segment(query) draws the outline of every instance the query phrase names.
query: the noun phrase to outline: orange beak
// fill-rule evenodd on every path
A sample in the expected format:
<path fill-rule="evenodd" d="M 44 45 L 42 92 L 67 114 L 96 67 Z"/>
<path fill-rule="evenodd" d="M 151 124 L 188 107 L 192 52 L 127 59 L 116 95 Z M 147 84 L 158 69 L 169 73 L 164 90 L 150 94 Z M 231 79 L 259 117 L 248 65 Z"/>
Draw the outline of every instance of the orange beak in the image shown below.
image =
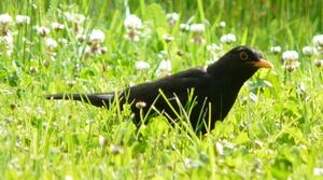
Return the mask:
<path fill-rule="evenodd" d="M 253 63 L 251 63 L 255 66 L 253 67 L 262 68 L 266 68 L 270 69 L 273 68 L 273 64 L 270 62 L 264 59 L 261 59 L 257 61 L 253 61 Z"/>

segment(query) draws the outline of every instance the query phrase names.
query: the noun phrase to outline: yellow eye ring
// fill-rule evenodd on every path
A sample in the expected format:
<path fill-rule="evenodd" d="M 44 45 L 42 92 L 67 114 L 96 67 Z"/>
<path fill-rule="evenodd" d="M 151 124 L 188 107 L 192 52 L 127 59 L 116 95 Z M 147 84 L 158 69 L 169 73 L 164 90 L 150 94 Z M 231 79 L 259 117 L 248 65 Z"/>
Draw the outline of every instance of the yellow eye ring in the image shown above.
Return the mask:
<path fill-rule="evenodd" d="M 249 58 L 247 53 L 243 51 L 243 52 L 240 53 L 240 59 L 243 61 L 245 61 Z"/>

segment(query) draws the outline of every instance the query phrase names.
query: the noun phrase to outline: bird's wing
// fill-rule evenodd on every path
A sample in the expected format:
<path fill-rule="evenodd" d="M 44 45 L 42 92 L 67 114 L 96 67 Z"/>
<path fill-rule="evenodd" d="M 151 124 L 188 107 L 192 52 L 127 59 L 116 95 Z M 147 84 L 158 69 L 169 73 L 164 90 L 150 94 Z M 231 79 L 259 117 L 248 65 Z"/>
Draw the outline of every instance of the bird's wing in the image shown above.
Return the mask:
<path fill-rule="evenodd" d="M 201 89 L 205 89 L 205 87 L 208 83 L 209 75 L 205 71 L 197 69 L 192 69 L 187 71 L 181 72 L 153 82 L 145 83 L 132 87 L 124 91 L 129 94 L 128 95 L 130 101 L 143 101 L 151 103 L 159 96 L 161 91 L 168 97 L 174 96 L 174 95 L 182 97 L 187 95 L 189 89 L 194 89 L 198 90 Z"/>
<path fill-rule="evenodd" d="M 207 74 L 205 70 L 204 69 L 194 68 L 195 69 L 191 69 L 177 73 L 170 76 L 165 77 L 164 79 L 180 78 L 184 78 L 197 77 L 203 77 Z"/>
<path fill-rule="evenodd" d="M 175 119 L 177 118 L 182 108 L 192 108 L 196 102 L 199 103 L 199 100 L 207 96 L 207 92 L 209 88 L 210 84 L 210 76 L 206 73 L 197 69 L 192 71 L 188 71 L 177 74 L 152 82 L 142 84 L 132 87 L 125 91 L 128 95 L 126 99 L 132 104 L 132 109 L 135 114 L 136 122 L 140 122 L 141 115 L 140 113 L 141 111 L 136 106 L 138 102 L 144 102 L 146 106 L 142 109 L 144 113 L 151 111 L 156 111 L 159 113 L 167 114 L 167 118 L 168 117 Z"/>

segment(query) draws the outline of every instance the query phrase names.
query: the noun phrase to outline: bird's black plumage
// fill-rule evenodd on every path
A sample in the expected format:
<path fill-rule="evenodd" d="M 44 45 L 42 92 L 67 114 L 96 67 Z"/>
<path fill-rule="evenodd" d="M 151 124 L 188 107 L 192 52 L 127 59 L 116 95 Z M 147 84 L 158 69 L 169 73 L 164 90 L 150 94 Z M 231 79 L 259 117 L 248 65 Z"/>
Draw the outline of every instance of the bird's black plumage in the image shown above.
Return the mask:
<path fill-rule="evenodd" d="M 134 121 L 138 125 L 140 124 L 142 115 L 157 111 L 166 115 L 169 119 L 176 120 L 182 106 L 184 107 L 189 103 L 193 103 L 189 112 L 189 118 L 193 128 L 201 132 L 206 132 L 207 128 L 212 129 L 214 127 L 216 120 L 223 120 L 226 116 L 234 103 L 241 88 L 245 81 L 249 79 L 259 68 L 269 68 L 273 65 L 267 61 L 263 60 L 262 55 L 253 49 L 245 46 L 238 46 L 227 53 L 214 63 L 210 65 L 205 69 L 191 69 L 151 82 L 141 84 L 127 88 L 119 92 L 104 93 L 96 94 L 74 94 L 70 95 L 66 94 L 48 95 L 47 99 L 68 99 L 84 101 L 95 106 L 110 108 L 109 107 L 117 95 L 121 109 L 123 104 L 127 103 L 131 103 L 131 109 L 135 115 Z"/>

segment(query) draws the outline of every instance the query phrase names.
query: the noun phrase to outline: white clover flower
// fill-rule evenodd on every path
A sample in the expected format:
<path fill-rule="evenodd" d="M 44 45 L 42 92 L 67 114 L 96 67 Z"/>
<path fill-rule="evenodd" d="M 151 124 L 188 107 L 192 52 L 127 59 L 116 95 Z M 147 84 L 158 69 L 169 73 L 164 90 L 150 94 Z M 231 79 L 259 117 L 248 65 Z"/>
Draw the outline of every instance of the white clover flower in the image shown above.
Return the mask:
<path fill-rule="evenodd" d="M 147 104 L 143 101 L 138 101 L 135 105 L 136 108 L 141 109 L 147 106 Z"/>
<path fill-rule="evenodd" d="M 232 149 L 236 148 L 235 147 L 235 144 L 234 144 L 230 142 L 225 139 L 223 140 L 222 141 L 222 142 L 225 148 Z"/>
<path fill-rule="evenodd" d="M 137 70 L 146 70 L 150 68 L 150 64 L 144 61 L 140 60 L 141 61 L 137 61 L 135 64 L 136 71 Z"/>
<path fill-rule="evenodd" d="M 323 59 L 319 59 L 315 61 L 314 64 L 316 67 L 323 67 Z"/>
<path fill-rule="evenodd" d="M 203 24 L 191 24 L 190 27 L 190 31 L 196 33 L 203 33 L 205 30 L 205 25 Z"/>
<path fill-rule="evenodd" d="M 114 144 L 111 144 L 110 146 L 110 150 L 112 154 L 122 154 L 123 152 L 123 150 L 122 146 Z"/>
<path fill-rule="evenodd" d="M 223 50 L 222 49 L 222 46 L 220 45 L 218 45 L 214 43 L 211 44 L 207 46 L 207 50 L 212 53 L 219 51 Z"/>
<path fill-rule="evenodd" d="M 89 41 L 94 44 L 99 43 L 100 43 L 104 42 L 105 36 L 104 32 L 100 31 L 102 30 L 95 29 L 93 30 L 92 31 L 89 36 Z"/>
<path fill-rule="evenodd" d="M 299 57 L 299 55 L 297 51 L 293 50 L 288 50 L 284 52 L 283 52 L 282 56 L 282 60 L 285 61 L 297 61 Z"/>
<path fill-rule="evenodd" d="M 6 51 L 7 56 L 11 56 L 11 55 L 13 51 L 14 46 L 13 41 L 14 43 L 13 34 L 9 31 L 8 31 L 5 36 L 0 36 L 0 44 L 3 43 L 5 45 Z"/>
<path fill-rule="evenodd" d="M 55 40 L 52 38 L 46 38 L 45 41 L 45 46 L 49 49 L 53 50 L 53 49 L 57 48 L 58 44 L 57 44 L 56 40 Z"/>
<path fill-rule="evenodd" d="M 290 72 L 291 72 L 295 70 L 300 66 L 300 62 L 298 61 L 299 57 L 299 55 L 297 51 L 293 50 L 290 50 L 283 52 L 282 56 L 283 64 L 284 69 L 285 69 Z"/>
<path fill-rule="evenodd" d="M 217 153 L 220 155 L 224 155 L 224 147 L 222 143 L 220 142 L 216 142 L 215 146 L 216 148 Z"/>
<path fill-rule="evenodd" d="M 171 62 L 168 60 L 164 60 L 160 62 L 158 69 L 164 71 L 171 71 L 172 69 Z"/>
<path fill-rule="evenodd" d="M 164 50 L 160 51 L 157 55 L 157 56 L 159 59 L 163 59 L 167 58 L 167 52 Z"/>
<path fill-rule="evenodd" d="M 13 157 L 13 159 L 12 157 L 8 163 L 8 168 L 13 169 L 21 169 L 21 164 L 20 166 L 19 159 L 17 157 Z M 21 142 L 17 140 L 16 142 L 16 146 L 21 147 Z"/>
<path fill-rule="evenodd" d="M 138 42 L 140 39 L 140 32 L 139 32 L 135 30 L 132 30 L 128 32 L 125 36 L 125 38 L 129 40 L 134 42 Z"/>
<path fill-rule="evenodd" d="M 9 25 L 12 21 L 12 17 L 10 15 L 6 13 L 7 14 L 0 14 L 0 27 L 4 27 Z"/>
<path fill-rule="evenodd" d="M 92 55 L 101 55 L 106 53 L 107 52 L 107 48 L 106 47 L 102 47 L 98 44 L 94 44 L 94 45 L 92 44 L 91 46 L 87 46 L 80 48 L 79 47 L 79 52 L 80 54 L 84 54 L 86 57 Z"/>
<path fill-rule="evenodd" d="M 141 30 L 143 25 L 141 19 L 135 15 L 128 15 L 125 20 L 124 22 L 124 26 L 125 26 L 127 31 L 126 36 L 125 34 L 126 39 L 136 42 L 140 40 L 140 36 L 141 34 L 140 30 Z"/>
<path fill-rule="evenodd" d="M 103 147 L 105 146 L 107 142 L 105 137 L 101 135 L 99 135 L 99 144 L 102 148 Z"/>
<path fill-rule="evenodd" d="M 68 21 L 72 23 L 78 24 L 78 25 L 82 24 L 85 20 L 85 16 L 81 14 L 66 12 L 65 11 L 64 15 L 67 21 Z"/>
<path fill-rule="evenodd" d="M 170 71 L 171 73 L 172 67 L 170 60 L 162 60 L 159 65 L 157 69 L 157 71 L 156 71 L 158 76 L 164 76 L 169 75 Z"/>
<path fill-rule="evenodd" d="M 29 73 L 32 74 L 36 74 L 38 71 L 37 67 L 32 66 L 32 67 L 29 68 Z"/>
<path fill-rule="evenodd" d="M 74 18 L 75 23 L 80 24 L 81 24 L 85 21 L 86 17 L 84 15 L 80 14 L 76 14 L 75 13 Z"/>
<path fill-rule="evenodd" d="M 76 80 L 70 79 L 71 80 L 66 80 L 65 82 L 68 86 L 72 87 L 78 82 Z M 81 68 L 79 66 L 81 65 L 77 64 L 76 63 L 76 68 Z"/>
<path fill-rule="evenodd" d="M 66 46 L 68 44 L 68 40 L 64 38 L 60 38 L 59 37 L 58 42 L 64 46 Z"/>
<path fill-rule="evenodd" d="M 303 46 L 302 53 L 305 55 L 310 56 L 314 54 L 315 52 L 315 48 L 314 48 L 310 46 L 305 46 L 304 48 Z"/>
<path fill-rule="evenodd" d="M 201 162 L 196 160 L 193 160 L 189 158 L 185 158 L 187 159 L 184 159 L 184 165 L 186 169 L 191 169 L 200 168 L 198 167 L 202 166 Z"/>
<path fill-rule="evenodd" d="M 3 43 L 8 46 L 11 45 L 13 45 L 13 34 L 10 32 L 9 32 L 4 36 L 0 36 L 0 42 Z"/>
<path fill-rule="evenodd" d="M 260 140 L 256 140 L 254 141 L 255 145 L 257 145 L 259 147 L 263 147 L 264 143 Z"/>
<path fill-rule="evenodd" d="M 316 176 L 323 176 L 323 168 L 317 167 L 316 166 L 313 170 L 313 174 Z"/>
<path fill-rule="evenodd" d="M 312 41 L 315 46 L 322 47 L 323 45 L 323 34 L 317 34 L 319 35 L 315 35 L 312 40 Z"/>
<path fill-rule="evenodd" d="M 226 27 L 226 22 L 225 21 L 221 21 L 219 24 L 219 27 L 224 28 Z"/>
<path fill-rule="evenodd" d="M 125 20 L 124 22 L 124 26 L 128 29 L 133 29 L 137 30 L 142 28 L 142 22 L 140 18 L 138 16 L 134 15 L 128 15 Z"/>
<path fill-rule="evenodd" d="M 62 24 L 58 22 L 53 22 L 52 24 L 51 22 L 51 27 L 52 29 L 57 31 L 62 30 L 64 30 L 65 26 Z"/>
<path fill-rule="evenodd" d="M 222 35 L 220 39 L 221 42 L 223 43 L 227 43 L 228 44 L 232 43 L 236 41 L 236 36 L 234 34 L 230 33 L 228 34 Z"/>
<path fill-rule="evenodd" d="M 290 72 L 291 72 L 297 69 L 300 65 L 301 64 L 297 61 L 296 61 L 289 63 L 285 63 L 283 67 L 285 69 Z"/>
<path fill-rule="evenodd" d="M 270 51 L 275 54 L 276 54 L 280 53 L 282 49 L 281 46 L 274 46 L 270 48 Z"/>
<path fill-rule="evenodd" d="M 205 25 L 203 24 L 191 24 L 190 27 L 190 31 L 193 32 L 192 41 L 193 43 L 198 44 L 199 44 L 199 45 L 204 43 L 205 41 L 205 39 L 204 39 L 202 34 L 205 30 Z"/>
<path fill-rule="evenodd" d="M 172 12 L 174 13 L 170 13 L 166 15 L 167 20 L 170 26 L 172 26 L 176 25 L 177 21 L 178 23 L 179 17 L 178 13 Z"/>
<path fill-rule="evenodd" d="M 15 19 L 16 23 L 16 24 L 21 25 L 26 24 L 30 24 L 30 17 L 25 15 L 17 15 Z"/>
<path fill-rule="evenodd" d="M 188 24 L 183 24 L 185 23 L 181 24 L 180 25 L 180 29 L 183 31 L 189 31 L 190 29 L 190 25 Z"/>
<path fill-rule="evenodd" d="M 258 100 L 258 99 L 257 95 L 251 92 L 249 95 L 249 99 L 253 102 L 257 102 Z"/>
<path fill-rule="evenodd" d="M 211 44 L 207 46 L 207 50 L 210 54 L 211 55 L 210 59 L 206 61 L 206 65 L 208 65 L 214 63 L 220 56 L 222 52 L 223 48 L 221 44 L 219 45 L 218 45 L 214 43 Z"/>
<path fill-rule="evenodd" d="M 174 39 L 174 37 L 168 34 L 164 34 L 163 37 L 164 40 L 168 43 L 168 42 L 172 42 Z"/>
<path fill-rule="evenodd" d="M 86 35 L 82 33 L 77 33 L 76 35 L 76 39 L 80 42 L 82 42 L 86 40 Z"/>
<path fill-rule="evenodd" d="M 73 176 L 69 175 L 66 175 L 65 178 L 65 180 L 73 180 Z"/>
<path fill-rule="evenodd" d="M 37 29 L 36 30 L 37 34 L 43 37 L 47 36 L 50 32 L 50 29 L 44 26 L 39 26 L 35 28 Z"/>
<path fill-rule="evenodd" d="M 0 125 L 0 137 L 3 138 L 4 138 L 9 135 L 9 130 L 8 132 L 7 128 L 2 125 Z"/>
<path fill-rule="evenodd" d="M 42 107 L 38 106 L 35 110 L 35 113 L 39 115 L 43 115 L 46 114 L 46 113 Z"/>

